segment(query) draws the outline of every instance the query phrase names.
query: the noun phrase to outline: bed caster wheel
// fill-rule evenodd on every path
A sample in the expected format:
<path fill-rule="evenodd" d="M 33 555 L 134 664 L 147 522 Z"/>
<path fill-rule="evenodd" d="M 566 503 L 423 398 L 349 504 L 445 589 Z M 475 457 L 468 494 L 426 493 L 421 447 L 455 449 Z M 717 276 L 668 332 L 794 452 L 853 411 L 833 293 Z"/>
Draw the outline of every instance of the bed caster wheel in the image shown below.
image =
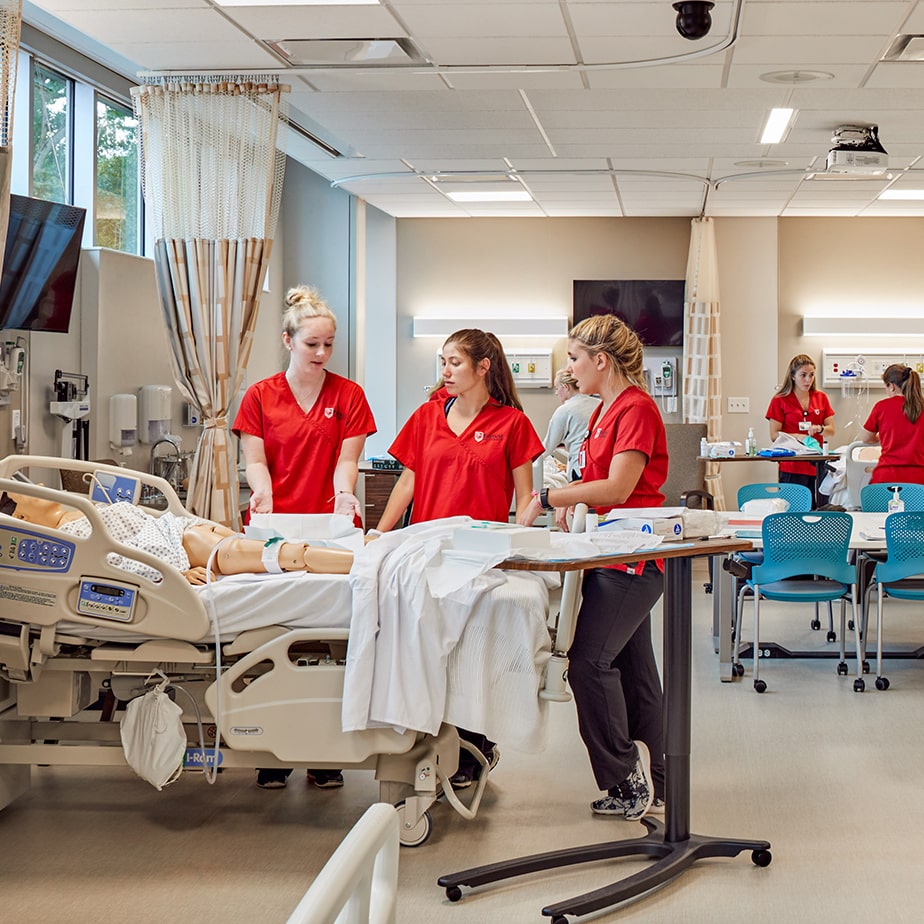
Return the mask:
<path fill-rule="evenodd" d="M 703 585 L 704 587 L 704 592 L 707 594 L 711 594 L 713 591 L 713 586 L 711 583 L 707 583 Z"/>
<path fill-rule="evenodd" d="M 865 683 L 863 679 L 859 678 L 854 681 L 853 687 L 854 691 L 860 693 L 864 692 L 865 688 Z"/>
<path fill-rule="evenodd" d="M 765 692 L 767 688 L 765 681 L 758 679 L 754 681 L 754 688 L 756 692 L 761 694 Z"/>
<path fill-rule="evenodd" d="M 833 631 L 829 631 L 826 636 L 827 642 L 835 642 L 837 639 L 837 634 Z"/>
<path fill-rule="evenodd" d="M 813 619 L 810 624 L 812 630 L 817 631 L 821 629 L 821 623 L 819 619 Z"/>
<path fill-rule="evenodd" d="M 742 664 L 737 663 L 732 665 L 732 672 L 733 676 L 740 677 L 744 676 L 745 670 Z"/>
<path fill-rule="evenodd" d="M 849 630 L 852 631 L 854 630 L 855 626 L 854 620 L 849 620 L 847 624 Z"/>
<path fill-rule="evenodd" d="M 889 689 L 890 683 L 888 678 L 882 677 L 877 677 L 875 681 L 875 685 L 877 690 L 884 691 Z"/>
<path fill-rule="evenodd" d="M 454 885 L 446 888 L 446 896 L 449 901 L 453 903 L 460 901 L 462 897 L 462 891 L 460 887 Z"/>
<path fill-rule="evenodd" d="M 848 668 L 846 662 L 842 661 L 837 664 L 836 670 L 839 676 L 843 675 L 846 676 L 848 672 Z"/>
<path fill-rule="evenodd" d="M 401 846 L 408 847 L 417 847 L 423 845 L 429 838 L 432 832 L 432 817 L 429 810 L 425 811 L 416 823 L 412 824 L 407 821 L 406 804 L 402 802 L 396 805 L 399 821 L 399 838 Z"/>
<path fill-rule="evenodd" d="M 870 665 L 868 661 L 864 660 L 862 663 L 862 672 L 867 675 L 870 671 Z"/>
<path fill-rule="evenodd" d="M 772 860 L 772 855 L 770 850 L 764 849 L 759 850 L 754 850 L 751 855 L 752 862 L 759 867 L 765 867 L 769 866 Z"/>
<path fill-rule="evenodd" d="M 556 916 L 552 918 L 551 924 L 569 924 L 567 918 L 563 916 Z"/>

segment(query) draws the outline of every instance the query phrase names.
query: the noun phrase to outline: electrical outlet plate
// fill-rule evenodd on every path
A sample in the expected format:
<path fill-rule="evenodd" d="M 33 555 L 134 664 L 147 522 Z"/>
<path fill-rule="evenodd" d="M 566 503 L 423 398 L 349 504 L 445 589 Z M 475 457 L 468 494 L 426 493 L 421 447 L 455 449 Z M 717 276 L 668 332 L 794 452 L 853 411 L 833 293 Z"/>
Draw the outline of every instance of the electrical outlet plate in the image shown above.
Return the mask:
<path fill-rule="evenodd" d="M 727 413 L 749 413 L 749 397 L 727 397 Z"/>

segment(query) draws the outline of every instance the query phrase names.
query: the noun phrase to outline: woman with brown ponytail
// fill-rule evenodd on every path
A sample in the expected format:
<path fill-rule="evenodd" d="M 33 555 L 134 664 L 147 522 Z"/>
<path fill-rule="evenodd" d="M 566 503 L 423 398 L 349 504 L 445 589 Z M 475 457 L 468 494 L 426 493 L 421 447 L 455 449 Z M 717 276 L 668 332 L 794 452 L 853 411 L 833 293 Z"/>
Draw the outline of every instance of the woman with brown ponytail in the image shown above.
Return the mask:
<path fill-rule="evenodd" d="M 876 403 L 864 425 L 862 440 L 868 443 L 880 443 L 882 448 L 881 456 L 872 474 L 871 483 L 907 483 L 924 484 L 924 398 L 918 373 L 901 363 L 888 365 L 882 377 L 888 395 Z"/>

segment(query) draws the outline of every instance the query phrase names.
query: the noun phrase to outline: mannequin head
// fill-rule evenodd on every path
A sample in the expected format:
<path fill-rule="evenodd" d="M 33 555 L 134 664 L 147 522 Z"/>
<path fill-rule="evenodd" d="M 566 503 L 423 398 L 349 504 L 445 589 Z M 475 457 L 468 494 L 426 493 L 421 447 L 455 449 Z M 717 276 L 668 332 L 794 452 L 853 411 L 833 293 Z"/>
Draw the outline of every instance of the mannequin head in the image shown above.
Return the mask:
<path fill-rule="evenodd" d="M 30 495 L 3 492 L 0 498 L 0 512 L 7 513 L 15 518 L 41 526 L 56 528 L 65 522 L 83 516 L 79 511 L 67 510 L 56 501 L 40 498 Z"/>

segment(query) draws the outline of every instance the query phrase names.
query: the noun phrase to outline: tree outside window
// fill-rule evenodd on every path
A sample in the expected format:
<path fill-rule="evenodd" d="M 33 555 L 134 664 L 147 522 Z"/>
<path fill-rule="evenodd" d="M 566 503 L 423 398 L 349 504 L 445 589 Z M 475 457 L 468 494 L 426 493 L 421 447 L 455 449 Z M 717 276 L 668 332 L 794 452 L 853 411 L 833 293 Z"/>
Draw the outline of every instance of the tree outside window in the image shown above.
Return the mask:
<path fill-rule="evenodd" d="M 73 82 L 62 75 L 38 63 L 33 61 L 32 130 L 32 193 L 36 198 L 65 203 L 71 203 L 71 106 Z"/>
<path fill-rule="evenodd" d="M 134 253 L 140 252 L 140 197 L 137 144 L 138 123 L 131 109 L 97 97 L 96 185 L 95 206 L 95 242 L 97 246 Z"/>

